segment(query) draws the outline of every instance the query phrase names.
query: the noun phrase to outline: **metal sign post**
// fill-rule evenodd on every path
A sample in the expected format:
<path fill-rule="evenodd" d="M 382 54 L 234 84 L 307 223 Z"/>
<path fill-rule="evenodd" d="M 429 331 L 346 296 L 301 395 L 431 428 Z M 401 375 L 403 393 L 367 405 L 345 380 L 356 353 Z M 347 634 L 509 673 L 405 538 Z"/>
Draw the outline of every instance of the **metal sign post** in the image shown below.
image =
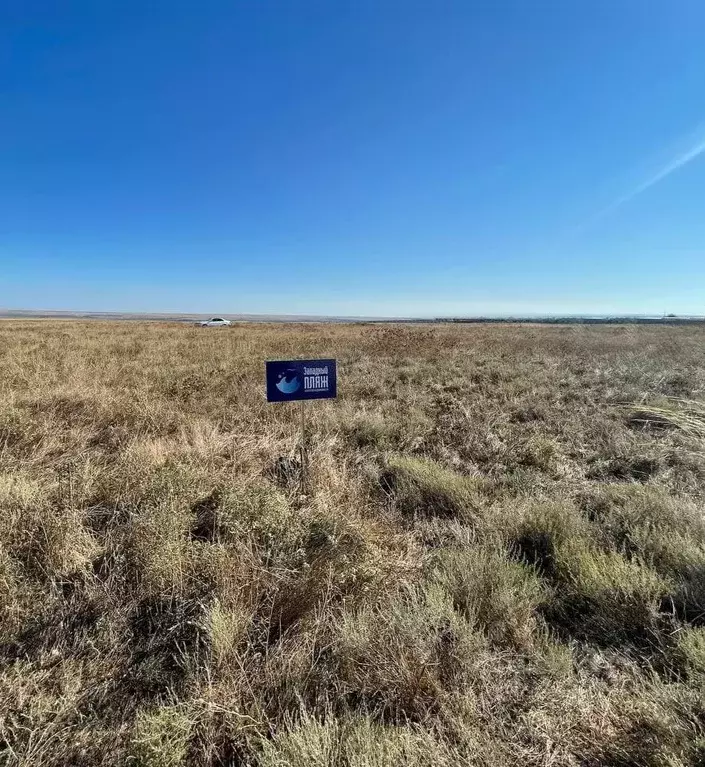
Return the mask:
<path fill-rule="evenodd" d="M 305 401 L 315 399 L 329 399 L 337 397 L 337 368 L 335 359 L 322 359 L 318 360 L 283 360 L 266 362 L 266 378 L 267 400 L 273 402 L 300 401 L 301 427 L 301 442 L 300 446 L 301 462 L 301 491 L 304 495 L 308 489 L 308 457 L 306 433 Z"/>
<path fill-rule="evenodd" d="M 307 457 L 306 434 L 305 409 L 305 401 L 300 399 L 301 425 L 301 463 L 300 480 L 301 492 L 303 495 L 307 494 L 308 483 L 307 470 Z"/>

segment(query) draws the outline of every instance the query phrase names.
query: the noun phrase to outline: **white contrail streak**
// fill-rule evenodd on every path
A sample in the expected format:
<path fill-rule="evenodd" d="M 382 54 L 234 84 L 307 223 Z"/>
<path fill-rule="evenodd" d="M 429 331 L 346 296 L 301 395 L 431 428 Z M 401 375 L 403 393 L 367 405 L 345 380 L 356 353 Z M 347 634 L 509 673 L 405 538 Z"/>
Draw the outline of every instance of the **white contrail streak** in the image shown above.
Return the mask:
<path fill-rule="evenodd" d="M 705 139 L 701 139 L 698 143 L 672 160 L 654 175 L 614 201 L 596 214 L 579 229 L 604 217 L 661 181 L 679 169 L 695 160 L 701 155 L 705 153 Z"/>
<path fill-rule="evenodd" d="M 705 152 L 705 140 L 702 140 L 690 149 L 673 160 L 652 177 L 638 186 L 629 193 L 621 197 L 610 206 L 611 209 L 627 202 L 656 184 L 683 166 L 691 162 Z"/>

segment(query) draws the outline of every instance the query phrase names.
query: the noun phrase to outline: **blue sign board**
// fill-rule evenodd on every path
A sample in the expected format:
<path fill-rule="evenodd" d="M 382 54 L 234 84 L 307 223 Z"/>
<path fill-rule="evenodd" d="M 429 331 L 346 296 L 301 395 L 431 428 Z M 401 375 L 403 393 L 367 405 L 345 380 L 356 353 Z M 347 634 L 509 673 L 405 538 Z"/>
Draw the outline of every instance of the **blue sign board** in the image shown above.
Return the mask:
<path fill-rule="evenodd" d="M 314 360 L 266 361 L 266 372 L 267 400 L 271 402 L 280 402 L 300 400 L 335 398 L 337 394 L 336 360 L 331 359 Z"/>

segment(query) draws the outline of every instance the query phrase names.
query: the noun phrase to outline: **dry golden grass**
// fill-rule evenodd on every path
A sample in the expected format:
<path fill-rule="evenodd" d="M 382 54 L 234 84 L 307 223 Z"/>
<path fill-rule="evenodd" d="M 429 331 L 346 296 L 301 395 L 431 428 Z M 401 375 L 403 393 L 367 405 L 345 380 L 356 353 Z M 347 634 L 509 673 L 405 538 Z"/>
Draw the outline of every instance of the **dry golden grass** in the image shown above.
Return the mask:
<path fill-rule="evenodd" d="M 0 330 L 0 765 L 67 765 L 368 767 L 702 765 L 705 759 L 705 469 L 702 418 L 705 389 L 705 330 L 695 327 L 243 325 L 214 330 L 167 324 L 5 321 Z M 267 405 L 263 392 L 264 359 L 335 356 L 340 366 L 340 399 L 308 405 L 311 476 L 307 496 L 298 491 L 298 410 L 292 405 Z"/>

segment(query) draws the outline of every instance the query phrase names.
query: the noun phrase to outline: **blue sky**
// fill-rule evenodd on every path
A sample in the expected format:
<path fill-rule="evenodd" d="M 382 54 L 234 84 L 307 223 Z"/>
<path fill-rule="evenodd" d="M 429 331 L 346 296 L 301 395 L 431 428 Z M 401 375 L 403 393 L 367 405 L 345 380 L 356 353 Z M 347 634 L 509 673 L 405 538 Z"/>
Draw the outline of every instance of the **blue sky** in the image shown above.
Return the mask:
<path fill-rule="evenodd" d="M 705 313 L 705 5 L 700 1 L 587 0 L 555 1 L 308 0 L 42 2 L 0 3 L 0 307 L 97 310 L 397 315 L 544 313 Z"/>

